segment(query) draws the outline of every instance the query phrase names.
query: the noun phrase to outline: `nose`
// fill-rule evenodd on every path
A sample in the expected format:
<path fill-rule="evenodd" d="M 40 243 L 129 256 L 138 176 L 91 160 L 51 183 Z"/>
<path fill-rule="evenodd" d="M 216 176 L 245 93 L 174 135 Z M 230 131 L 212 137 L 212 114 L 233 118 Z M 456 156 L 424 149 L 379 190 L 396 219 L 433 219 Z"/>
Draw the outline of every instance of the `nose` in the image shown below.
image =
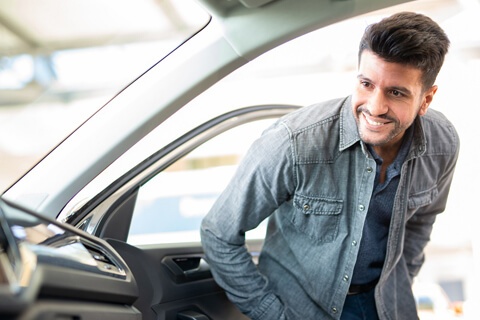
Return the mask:
<path fill-rule="evenodd" d="M 366 104 L 367 108 L 368 111 L 371 116 L 380 116 L 386 114 L 388 111 L 388 102 L 386 98 L 383 93 L 379 90 L 374 90 L 370 95 Z"/>

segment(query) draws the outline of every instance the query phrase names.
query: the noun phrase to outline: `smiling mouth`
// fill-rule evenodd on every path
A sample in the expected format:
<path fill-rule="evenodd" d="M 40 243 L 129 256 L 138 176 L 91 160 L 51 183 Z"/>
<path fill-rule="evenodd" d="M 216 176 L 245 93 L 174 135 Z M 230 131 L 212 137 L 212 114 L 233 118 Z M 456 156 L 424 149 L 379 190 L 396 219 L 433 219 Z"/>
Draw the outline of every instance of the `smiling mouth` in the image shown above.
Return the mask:
<path fill-rule="evenodd" d="M 366 121 L 369 125 L 376 126 L 383 126 L 387 124 L 389 122 L 379 122 L 375 121 L 370 117 L 364 113 L 363 114 L 363 115 Z"/>

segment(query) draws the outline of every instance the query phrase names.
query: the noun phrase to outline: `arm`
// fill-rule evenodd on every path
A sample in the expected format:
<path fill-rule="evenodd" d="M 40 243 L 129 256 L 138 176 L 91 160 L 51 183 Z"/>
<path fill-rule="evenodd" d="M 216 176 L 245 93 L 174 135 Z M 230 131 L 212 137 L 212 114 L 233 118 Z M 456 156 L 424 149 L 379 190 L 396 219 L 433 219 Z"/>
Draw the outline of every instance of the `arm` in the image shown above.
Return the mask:
<path fill-rule="evenodd" d="M 260 274 L 245 246 L 245 232 L 256 227 L 277 208 L 288 199 L 294 186 L 292 154 L 288 132 L 283 125 L 279 124 L 269 129 L 259 140 L 254 143 L 239 167 L 234 177 L 202 222 L 201 235 L 207 261 L 210 265 L 215 279 L 220 286 L 224 288 L 230 300 L 238 306 L 240 310 L 253 319 L 281 319 L 284 307 L 280 301 L 268 287 L 268 281 L 264 275 Z"/>
<path fill-rule="evenodd" d="M 406 223 L 406 229 L 403 254 L 406 260 L 409 275 L 412 280 L 417 276 L 424 262 L 425 258 L 424 250 L 430 239 L 430 235 L 436 218 L 436 214 L 424 214 L 418 212 Z"/>
<path fill-rule="evenodd" d="M 406 230 L 404 244 L 404 256 L 406 260 L 410 276 L 413 279 L 419 272 L 424 262 L 425 257 L 424 250 L 430 239 L 430 237 L 437 214 L 442 213 L 445 209 L 449 192 L 453 177 L 459 150 L 457 144 L 457 149 L 448 159 L 442 169 L 442 174 L 437 181 L 436 188 L 437 193 L 428 205 L 419 208 L 411 218 L 406 222 Z"/>

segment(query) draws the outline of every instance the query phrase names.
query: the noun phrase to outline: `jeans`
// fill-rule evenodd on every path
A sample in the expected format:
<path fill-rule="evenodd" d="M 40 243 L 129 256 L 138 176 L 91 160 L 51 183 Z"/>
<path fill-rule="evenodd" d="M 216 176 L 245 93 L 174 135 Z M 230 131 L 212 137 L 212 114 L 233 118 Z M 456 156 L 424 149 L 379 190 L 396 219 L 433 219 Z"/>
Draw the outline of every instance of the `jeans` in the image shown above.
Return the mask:
<path fill-rule="evenodd" d="M 347 295 L 342 314 L 340 320 L 375 320 L 379 319 L 376 308 L 374 295 L 375 289 L 363 293 L 352 295 Z"/>

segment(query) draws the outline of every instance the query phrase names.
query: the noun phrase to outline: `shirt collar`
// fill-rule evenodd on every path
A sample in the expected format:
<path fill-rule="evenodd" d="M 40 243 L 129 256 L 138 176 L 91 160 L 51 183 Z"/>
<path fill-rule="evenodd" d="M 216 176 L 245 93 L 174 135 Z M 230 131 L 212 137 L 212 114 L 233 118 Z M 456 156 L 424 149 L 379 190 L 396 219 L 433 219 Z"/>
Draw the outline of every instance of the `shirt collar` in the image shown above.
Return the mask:
<path fill-rule="evenodd" d="M 340 120 L 340 142 L 339 146 L 340 152 L 348 148 L 361 140 L 357 129 L 357 125 L 356 120 L 353 114 L 352 107 L 352 100 L 350 95 L 345 100 L 343 105 L 341 109 Z"/>

